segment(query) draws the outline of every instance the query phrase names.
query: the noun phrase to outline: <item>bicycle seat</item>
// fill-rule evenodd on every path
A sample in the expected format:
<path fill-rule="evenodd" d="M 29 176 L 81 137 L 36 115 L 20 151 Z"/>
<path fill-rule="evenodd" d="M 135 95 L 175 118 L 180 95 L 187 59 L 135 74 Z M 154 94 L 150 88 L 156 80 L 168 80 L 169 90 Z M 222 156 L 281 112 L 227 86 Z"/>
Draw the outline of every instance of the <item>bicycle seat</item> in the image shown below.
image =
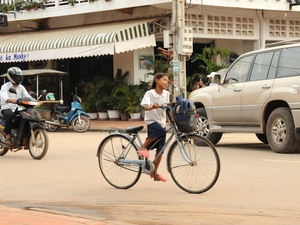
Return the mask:
<path fill-rule="evenodd" d="M 143 126 L 131 126 L 133 127 L 128 127 L 125 129 L 126 133 L 136 133 L 140 131 L 145 127 Z"/>

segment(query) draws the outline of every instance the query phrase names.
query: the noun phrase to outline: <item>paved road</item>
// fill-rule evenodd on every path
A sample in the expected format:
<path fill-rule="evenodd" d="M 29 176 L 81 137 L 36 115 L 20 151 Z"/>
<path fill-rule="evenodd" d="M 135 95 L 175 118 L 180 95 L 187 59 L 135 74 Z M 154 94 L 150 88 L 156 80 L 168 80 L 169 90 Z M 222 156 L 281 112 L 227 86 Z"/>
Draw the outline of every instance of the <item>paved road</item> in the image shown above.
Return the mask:
<path fill-rule="evenodd" d="M 113 225 L 120 225 L 137 224 L 141 225 L 202 224 L 214 225 L 219 224 L 279 224 L 299 224 L 300 198 L 299 190 L 300 182 L 299 174 L 300 168 L 300 154 L 275 154 L 267 146 L 260 143 L 253 134 L 226 134 L 217 147 L 221 160 L 221 170 L 220 177 L 215 186 L 207 192 L 199 195 L 193 195 L 184 192 L 176 186 L 167 172 L 164 158 L 160 172 L 168 178 L 168 183 L 154 182 L 144 174 L 135 186 L 127 190 L 118 190 L 107 184 L 101 175 L 97 163 L 96 150 L 100 142 L 106 134 L 102 132 L 88 132 L 81 134 L 73 132 L 63 131 L 48 134 L 51 142 L 49 151 L 45 158 L 39 161 L 31 158 L 28 152 L 9 153 L 0 159 L 1 180 L 0 191 L 0 204 L 11 207 L 24 208 L 62 214 L 71 214 L 87 219 L 104 222 Z M 145 139 L 145 132 L 141 135 Z"/>

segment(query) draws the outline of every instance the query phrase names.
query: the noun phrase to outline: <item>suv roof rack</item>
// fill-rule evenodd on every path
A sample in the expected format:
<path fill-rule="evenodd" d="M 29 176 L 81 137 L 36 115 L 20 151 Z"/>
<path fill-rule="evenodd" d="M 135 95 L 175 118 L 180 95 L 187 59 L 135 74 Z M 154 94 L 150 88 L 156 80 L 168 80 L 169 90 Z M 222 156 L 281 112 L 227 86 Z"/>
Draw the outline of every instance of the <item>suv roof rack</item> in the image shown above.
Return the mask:
<path fill-rule="evenodd" d="M 300 43 L 300 39 L 296 39 L 292 40 L 288 40 L 280 41 L 272 43 L 267 44 L 262 48 L 267 48 L 280 46 L 285 45 L 297 43 Z"/>

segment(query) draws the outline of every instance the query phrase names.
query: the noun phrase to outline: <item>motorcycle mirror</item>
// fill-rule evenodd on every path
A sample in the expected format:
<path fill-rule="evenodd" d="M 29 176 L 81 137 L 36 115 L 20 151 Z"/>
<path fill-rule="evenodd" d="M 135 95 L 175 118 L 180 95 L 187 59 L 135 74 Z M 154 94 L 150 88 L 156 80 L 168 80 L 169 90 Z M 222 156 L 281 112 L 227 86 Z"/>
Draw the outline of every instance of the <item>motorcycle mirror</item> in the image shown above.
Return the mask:
<path fill-rule="evenodd" d="M 42 90 L 41 93 L 42 97 L 43 96 L 47 94 L 47 90 Z"/>
<path fill-rule="evenodd" d="M 38 97 L 37 100 L 40 100 L 41 99 L 43 101 L 43 100 L 46 100 L 46 97 L 45 97 L 47 93 L 47 90 L 42 90 L 39 97 Z M 42 98 L 42 99 L 41 98 Z"/>
<path fill-rule="evenodd" d="M 10 89 L 9 87 L 9 92 L 15 94 L 17 94 L 16 89 L 12 87 Z"/>

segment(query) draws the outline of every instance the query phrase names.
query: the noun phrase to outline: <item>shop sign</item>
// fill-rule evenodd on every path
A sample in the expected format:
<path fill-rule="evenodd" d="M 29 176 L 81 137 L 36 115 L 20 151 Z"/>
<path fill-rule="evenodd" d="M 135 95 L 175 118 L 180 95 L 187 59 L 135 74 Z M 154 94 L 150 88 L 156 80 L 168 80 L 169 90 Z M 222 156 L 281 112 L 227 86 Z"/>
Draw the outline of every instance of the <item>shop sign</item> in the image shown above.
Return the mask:
<path fill-rule="evenodd" d="M 20 61 L 18 62 L 24 61 L 28 61 L 29 59 L 29 53 L 21 52 L 17 52 L 15 53 L 4 53 L 0 54 L 0 63 L 7 62 L 13 62 Z"/>

